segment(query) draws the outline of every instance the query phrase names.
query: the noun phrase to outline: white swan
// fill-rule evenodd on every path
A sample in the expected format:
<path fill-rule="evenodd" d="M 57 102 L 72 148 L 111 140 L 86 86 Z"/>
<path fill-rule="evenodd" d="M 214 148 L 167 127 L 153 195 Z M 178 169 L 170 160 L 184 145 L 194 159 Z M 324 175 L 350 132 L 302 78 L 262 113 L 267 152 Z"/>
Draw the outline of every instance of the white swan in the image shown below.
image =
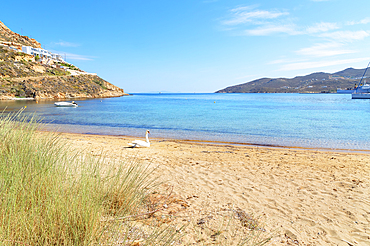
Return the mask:
<path fill-rule="evenodd" d="M 150 147 L 150 143 L 149 141 L 148 134 L 150 134 L 150 131 L 148 130 L 146 130 L 146 135 L 145 133 L 146 141 L 138 140 L 136 140 L 131 143 L 129 143 L 130 146 L 135 147 Z"/>

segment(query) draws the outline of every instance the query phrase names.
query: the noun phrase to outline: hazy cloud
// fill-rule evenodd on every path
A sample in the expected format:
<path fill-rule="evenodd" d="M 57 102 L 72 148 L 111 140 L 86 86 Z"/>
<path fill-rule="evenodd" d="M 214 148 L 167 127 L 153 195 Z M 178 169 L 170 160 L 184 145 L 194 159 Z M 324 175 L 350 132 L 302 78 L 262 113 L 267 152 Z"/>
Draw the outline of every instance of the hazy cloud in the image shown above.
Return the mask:
<path fill-rule="evenodd" d="M 322 33 L 322 37 L 323 37 L 328 34 L 326 32 L 337 29 L 340 29 L 339 24 L 335 23 L 321 22 L 322 23 L 317 23 L 312 26 L 308 27 L 305 29 L 298 27 L 294 24 L 273 24 L 269 23 L 261 25 L 258 27 L 254 29 L 250 29 L 245 31 L 244 34 L 258 36 L 263 36 L 280 33 L 283 33 L 291 35 L 298 35 L 313 34 Z M 339 35 L 334 33 L 333 33 L 335 35 Z M 363 34 L 360 35 L 363 36 Z M 347 35 L 348 36 L 349 32 Z"/>
<path fill-rule="evenodd" d="M 370 17 L 367 17 L 363 19 L 358 23 L 361 24 L 366 24 L 370 23 Z"/>
<path fill-rule="evenodd" d="M 298 33 L 294 24 L 287 23 L 279 18 L 290 14 L 286 11 L 276 10 L 265 10 L 257 9 L 256 6 L 242 6 L 240 7 L 234 8 L 229 11 L 230 17 L 222 22 L 225 31 L 228 28 L 232 27 L 232 31 L 237 32 L 237 35 L 258 36 L 265 36 L 273 34 L 286 33 L 284 34 L 294 35 L 298 34 Z"/>
<path fill-rule="evenodd" d="M 257 23 L 262 20 L 265 20 L 274 19 L 284 15 L 289 15 L 289 13 L 288 12 L 276 11 L 258 10 L 254 10 L 252 6 L 248 6 L 246 7 L 240 7 L 230 10 L 231 13 L 231 17 L 227 20 L 223 21 L 223 24 L 228 25 L 237 25 L 247 23 Z"/>
<path fill-rule="evenodd" d="M 279 70 L 280 71 L 286 71 L 299 70 L 306 69 L 319 68 L 336 65 L 351 64 L 358 62 L 367 61 L 369 60 L 369 57 L 366 57 L 362 58 L 347 59 L 337 60 L 322 61 L 306 62 L 300 62 L 287 64 L 282 66 Z"/>
<path fill-rule="evenodd" d="M 370 30 L 344 30 L 343 27 L 349 29 L 349 25 L 366 24 L 370 23 L 370 17 L 368 17 L 356 22 L 324 22 L 319 20 L 305 26 L 298 24 L 301 18 L 290 17 L 290 12 L 283 10 L 262 10 L 254 6 L 243 6 L 230 9 L 228 18 L 221 22 L 225 30 L 232 31 L 240 35 L 249 36 L 270 36 L 280 34 L 303 36 L 308 43 L 311 40 L 315 40 L 315 44 L 311 44 L 292 52 L 299 56 L 273 60 L 268 64 L 280 66 L 279 71 L 288 71 L 295 70 L 310 69 L 361 62 L 369 58 L 354 58 L 346 57 L 346 59 L 341 59 L 341 55 L 350 55 L 358 52 L 358 48 L 353 48 L 353 42 L 363 40 L 370 35 Z M 327 57 L 326 61 L 318 61 L 318 57 L 324 59 Z M 328 0 L 310 0 L 317 2 L 322 2 Z M 334 57 L 331 61 L 329 57 Z"/>
<path fill-rule="evenodd" d="M 325 32 L 336 29 L 339 29 L 339 25 L 337 23 L 321 22 L 320 23 L 316 23 L 316 24 L 306 29 L 307 33 L 314 33 Z"/>
<path fill-rule="evenodd" d="M 55 42 L 54 44 L 59 46 L 66 47 L 79 47 L 80 45 L 80 44 L 69 42 L 63 41 L 59 41 L 61 42 Z"/>
<path fill-rule="evenodd" d="M 369 36 L 369 32 L 361 30 L 362 31 L 340 31 L 328 33 L 323 33 L 318 36 L 328 38 L 339 42 L 350 42 L 358 40 L 362 40 L 367 37 Z"/>
<path fill-rule="evenodd" d="M 300 33 L 295 30 L 295 26 L 293 25 L 265 25 L 267 26 L 263 26 L 253 29 L 247 30 L 246 29 L 244 33 L 247 35 L 256 36 L 265 36 L 273 34 L 282 33 L 293 35 L 299 34 Z"/>
<path fill-rule="evenodd" d="M 70 53 L 65 53 L 67 61 L 68 60 L 83 60 L 88 61 L 93 60 L 94 57 L 92 56 L 88 56 L 76 54 Z"/>
<path fill-rule="evenodd" d="M 286 63 L 291 60 L 287 59 L 276 59 L 278 60 L 274 60 L 267 63 L 270 64 L 279 64 Z"/>
<path fill-rule="evenodd" d="M 303 48 L 295 52 L 300 55 L 319 57 L 324 57 L 337 55 L 353 53 L 356 53 L 356 51 L 347 49 L 342 49 L 343 44 L 339 43 L 333 42 L 332 43 L 328 43 L 316 44 L 312 46 L 307 48 Z"/>
<path fill-rule="evenodd" d="M 370 17 L 367 17 L 359 21 L 351 21 L 347 22 L 347 25 L 353 25 L 362 24 L 366 24 L 370 23 Z"/>

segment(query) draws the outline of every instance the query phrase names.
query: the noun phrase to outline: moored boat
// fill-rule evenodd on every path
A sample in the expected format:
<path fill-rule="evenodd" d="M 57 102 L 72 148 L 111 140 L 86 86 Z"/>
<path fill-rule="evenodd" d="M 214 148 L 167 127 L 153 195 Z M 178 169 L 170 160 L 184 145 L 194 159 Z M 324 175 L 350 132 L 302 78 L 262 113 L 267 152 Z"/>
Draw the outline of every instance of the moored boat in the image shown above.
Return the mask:
<path fill-rule="evenodd" d="M 352 99 L 370 99 L 370 93 L 353 93 L 352 95 Z"/>
<path fill-rule="evenodd" d="M 352 94 L 352 99 L 370 99 L 370 85 L 365 83 L 367 82 L 365 81 L 363 85 L 362 82 L 362 81 L 370 64 L 370 61 L 366 69 L 365 70 L 363 75 L 360 81 L 360 86 L 357 87 Z"/>
<path fill-rule="evenodd" d="M 55 102 L 54 105 L 58 107 L 78 107 L 78 104 L 73 101 L 71 102 Z"/>

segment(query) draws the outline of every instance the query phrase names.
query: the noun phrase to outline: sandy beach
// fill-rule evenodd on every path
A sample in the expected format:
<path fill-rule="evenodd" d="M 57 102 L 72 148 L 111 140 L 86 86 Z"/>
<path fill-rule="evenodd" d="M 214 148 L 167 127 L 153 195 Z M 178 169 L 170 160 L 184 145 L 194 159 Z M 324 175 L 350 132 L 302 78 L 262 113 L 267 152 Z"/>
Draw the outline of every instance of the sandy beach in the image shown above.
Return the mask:
<path fill-rule="evenodd" d="M 370 154 L 359 152 L 345 152 L 291 148 L 278 148 L 190 142 L 177 140 L 151 139 L 151 148 L 127 148 L 133 137 L 89 135 L 62 133 L 61 138 L 72 144 L 77 149 L 85 150 L 98 155 L 102 150 L 108 153 L 108 157 L 115 159 L 133 157 L 156 168 L 154 174 L 166 183 L 161 187 L 172 189 L 171 197 L 176 197 L 159 213 L 171 215 L 171 220 L 177 223 L 191 220 L 202 231 L 201 227 L 214 220 L 221 214 L 228 211 L 239 211 L 238 216 L 242 213 L 253 216 L 263 223 L 260 227 L 262 233 L 275 235 L 267 245 L 370 245 Z M 193 239 L 200 245 L 208 243 L 207 238 L 199 240 Z M 213 235 L 208 235 L 211 243 Z"/>

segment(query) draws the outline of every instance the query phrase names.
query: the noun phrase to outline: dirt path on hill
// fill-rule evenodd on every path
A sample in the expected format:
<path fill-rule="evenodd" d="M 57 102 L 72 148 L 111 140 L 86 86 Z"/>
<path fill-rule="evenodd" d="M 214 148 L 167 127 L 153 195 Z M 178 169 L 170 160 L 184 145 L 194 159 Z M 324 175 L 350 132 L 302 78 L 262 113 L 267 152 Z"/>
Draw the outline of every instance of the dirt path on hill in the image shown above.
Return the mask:
<path fill-rule="evenodd" d="M 75 76 L 77 75 L 63 75 L 59 76 L 53 75 L 44 75 L 42 76 L 30 76 L 15 78 L 10 78 L 11 81 L 18 82 L 22 82 L 24 80 L 28 80 L 32 79 L 37 81 L 47 78 L 61 78 L 66 77 Z"/>

